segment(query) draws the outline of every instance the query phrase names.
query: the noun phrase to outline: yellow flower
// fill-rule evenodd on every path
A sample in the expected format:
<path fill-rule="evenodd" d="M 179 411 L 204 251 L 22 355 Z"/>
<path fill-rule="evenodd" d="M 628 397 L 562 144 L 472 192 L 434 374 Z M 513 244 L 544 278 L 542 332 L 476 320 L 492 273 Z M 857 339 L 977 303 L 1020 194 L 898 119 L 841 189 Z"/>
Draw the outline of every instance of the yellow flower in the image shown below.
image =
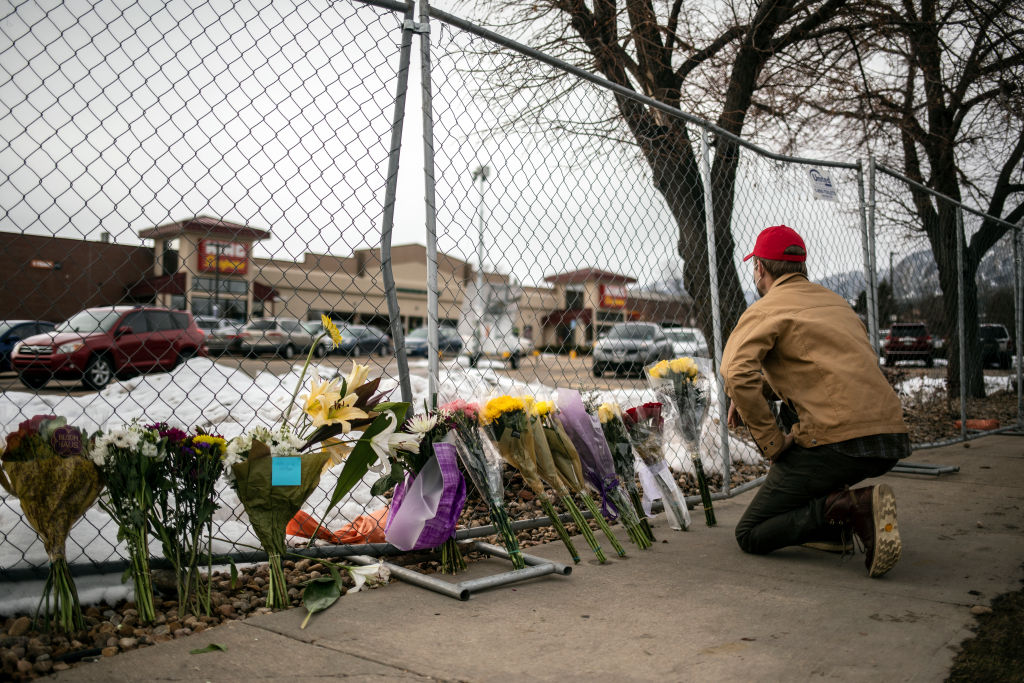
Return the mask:
<path fill-rule="evenodd" d="M 345 381 L 345 390 L 350 393 L 364 384 L 367 378 L 369 370 L 368 366 L 353 363 L 353 367 Z"/>
<path fill-rule="evenodd" d="M 665 376 L 670 369 L 669 361 L 662 360 L 651 367 L 648 371 L 652 378 L 659 379 Z"/>
<path fill-rule="evenodd" d="M 213 436 L 211 435 L 201 434 L 196 436 L 192 439 L 194 443 L 203 443 L 208 444 L 215 449 L 216 449 L 219 454 L 223 454 L 226 450 L 226 440 L 220 437 Z"/>
<path fill-rule="evenodd" d="M 545 416 L 553 410 L 554 406 L 553 401 L 539 401 L 534 404 L 533 409 L 535 414 L 541 417 Z"/>
<path fill-rule="evenodd" d="M 335 347 L 340 346 L 343 340 L 342 336 L 336 325 L 331 320 L 327 315 L 321 314 L 322 325 L 330 336 Z"/>
<path fill-rule="evenodd" d="M 521 399 L 513 397 L 507 395 L 503 395 L 489 400 L 480 414 L 480 419 L 483 424 L 489 424 L 499 417 L 503 414 L 517 410 L 524 410 L 525 407 Z"/>
<path fill-rule="evenodd" d="M 314 371 L 311 381 L 311 390 L 309 394 L 300 397 L 305 399 L 303 410 L 311 416 L 320 412 L 325 406 L 329 406 L 338 401 L 341 397 L 338 385 L 338 379 L 321 382 L 318 373 Z"/>
<path fill-rule="evenodd" d="M 311 414 L 313 425 L 317 427 L 332 424 L 341 424 L 343 428 L 343 433 L 348 433 L 351 429 L 350 421 L 369 417 L 365 411 L 354 406 L 358 399 L 357 394 L 351 393 L 332 404 L 322 405 L 319 411 Z"/>
<path fill-rule="evenodd" d="M 598 416 L 601 423 L 608 423 L 617 417 L 621 417 L 621 409 L 617 403 L 603 403 L 598 408 Z"/>
<path fill-rule="evenodd" d="M 529 395 L 523 395 L 518 398 L 523 402 L 524 407 L 527 412 L 531 414 L 534 412 L 533 408 L 536 401 L 534 397 Z"/>

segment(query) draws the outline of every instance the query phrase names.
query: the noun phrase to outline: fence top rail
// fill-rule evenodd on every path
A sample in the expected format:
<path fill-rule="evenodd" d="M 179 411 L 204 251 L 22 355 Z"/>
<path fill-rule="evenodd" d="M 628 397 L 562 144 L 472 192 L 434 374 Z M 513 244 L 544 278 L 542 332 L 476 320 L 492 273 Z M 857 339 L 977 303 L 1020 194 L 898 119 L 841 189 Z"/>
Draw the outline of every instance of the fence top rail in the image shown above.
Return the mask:
<path fill-rule="evenodd" d="M 961 208 L 963 210 L 983 218 L 1005 226 L 1014 230 L 1020 229 L 1021 226 L 1008 221 L 1004 219 L 987 214 L 980 210 L 968 206 L 957 200 L 926 186 L 919 182 L 911 179 L 899 172 L 889 168 L 879 163 L 875 163 L 875 168 L 880 171 L 896 179 L 906 183 L 932 195 L 941 200 L 943 200 Z"/>
<path fill-rule="evenodd" d="M 361 3 L 381 8 L 399 12 L 404 12 L 415 7 L 415 3 L 414 0 L 409 0 L 403 3 L 396 0 L 359 0 Z"/>
<path fill-rule="evenodd" d="M 843 162 L 784 155 L 766 150 L 725 130 L 710 122 L 677 109 L 569 63 L 477 25 L 469 21 L 430 6 L 428 15 L 441 21 L 540 61 L 589 81 L 602 87 L 695 125 L 703 127 L 761 155 L 775 160 L 795 163 L 857 170 L 861 169 L 861 162 Z"/>

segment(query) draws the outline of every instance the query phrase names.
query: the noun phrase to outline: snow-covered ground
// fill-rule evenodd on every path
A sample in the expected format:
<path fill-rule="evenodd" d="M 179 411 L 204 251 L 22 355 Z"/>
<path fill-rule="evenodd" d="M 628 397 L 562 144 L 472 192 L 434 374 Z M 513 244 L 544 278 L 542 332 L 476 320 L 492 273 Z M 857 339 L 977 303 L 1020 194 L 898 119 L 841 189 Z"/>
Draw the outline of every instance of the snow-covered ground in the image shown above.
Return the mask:
<path fill-rule="evenodd" d="M 0 396 L 0 438 L 17 428 L 19 422 L 37 414 L 56 414 L 88 432 L 116 428 L 136 418 L 145 423 L 164 421 L 181 428 L 199 426 L 230 439 L 258 425 L 270 427 L 280 423 L 303 366 L 296 364 L 283 376 L 264 371 L 255 377 L 205 358 L 196 358 L 168 373 L 149 375 L 111 384 L 100 393 L 73 397 L 9 391 Z M 467 367 L 464 359 L 452 359 L 440 368 L 438 390 L 440 403 L 455 398 L 482 400 L 496 394 L 551 396 L 557 388 L 543 384 L 519 382 L 502 373 L 503 364 L 482 361 L 476 369 Z M 46 565 L 46 556 L 38 537 L 22 516 L 17 499 L 0 490 L 0 567 L 15 568 Z M 67 543 L 68 562 L 105 561 L 127 556 L 123 546 L 116 541 L 116 525 L 95 505 L 73 528 Z M 221 506 L 215 515 L 214 555 L 232 552 L 235 541 L 241 546 L 259 546 L 240 502 L 231 487 L 223 482 L 218 491 Z M 325 527 L 335 530 L 364 513 L 384 506 L 386 501 L 370 496 L 370 487 L 377 475 L 371 473 L 325 518 Z M 33 610 L 41 590 L 42 582 L 8 582 L 0 586 L 0 615 Z M 130 594 L 130 584 L 121 584 L 117 575 L 82 577 L 77 583 L 83 603 L 117 600 Z M 723 470 L 717 406 L 712 405 L 706 422 L 702 458 L 706 472 L 719 472 Z M 340 465 L 328 472 L 303 508 L 318 520 L 325 512 Z M 428 391 L 426 361 L 411 361 L 410 376 L 414 407 L 424 407 Z M 655 398 L 650 390 L 617 390 L 598 393 L 599 401 L 616 401 L 625 408 Z M 684 455 L 680 439 L 673 433 L 665 450 L 672 467 L 692 473 L 693 465 Z M 735 462 L 759 462 L 761 457 L 748 444 L 730 437 L 731 458 Z M 399 394 L 395 380 L 385 379 L 380 388 Z M 154 554 L 161 552 L 155 541 L 151 546 Z"/>

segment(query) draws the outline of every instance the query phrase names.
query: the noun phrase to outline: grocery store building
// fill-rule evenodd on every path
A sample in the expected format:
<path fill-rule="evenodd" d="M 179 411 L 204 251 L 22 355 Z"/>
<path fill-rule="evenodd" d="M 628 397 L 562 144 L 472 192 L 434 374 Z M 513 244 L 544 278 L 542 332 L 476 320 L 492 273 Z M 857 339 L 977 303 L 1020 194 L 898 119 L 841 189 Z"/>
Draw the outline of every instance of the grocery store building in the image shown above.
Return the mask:
<path fill-rule="evenodd" d="M 253 257 L 253 245 L 271 236 L 270 231 L 203 216 L 140 230 L 138 235 L 153 246 L 136 246 L 17 233 L 0 233 L 0 279 L 6 293 L 21 292 L 0 302 L 0 314 L 5 319 L 32 319 L 63 320 L 85 307 L 127 303 L 149 303 L 209 315 L 240 319 L 262 316 L 283 316 L 315 320 L 322 312 L 337 320 L 389 327 L 379 249 L 357 249 L 349 256 L 305 253 L 301 262 Z M 691 318 L 689 300 L 653 294 L 638 295 L 629 290 L 633 278 L 592 268 L 547 276 L 550 287 L 520 287 L 519 331 L 537 346 L 558 344 L 587 345 L 607 326 L 623 320 L 635 319 L 686 324 Z M 392 270 L 405 331 L 425 324 L 427 309 L 427 281 L 426 246 L 409 244 L 392 247 Z M 438 254 L 439 314 L 442 323 L 457 324 L 466 285 L 476 279 L 473 265 L 448 255 Z M 487 282 L 508 285 L 508 276 L 485 272 Z"/>

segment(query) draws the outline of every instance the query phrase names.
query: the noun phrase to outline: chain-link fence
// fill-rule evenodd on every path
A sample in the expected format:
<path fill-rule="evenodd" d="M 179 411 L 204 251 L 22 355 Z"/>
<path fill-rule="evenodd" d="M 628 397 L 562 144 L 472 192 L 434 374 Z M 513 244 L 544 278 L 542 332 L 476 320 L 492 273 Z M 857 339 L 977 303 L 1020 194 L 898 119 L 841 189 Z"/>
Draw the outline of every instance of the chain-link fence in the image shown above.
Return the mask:
<path fill-rule="evenodd" d="M 32 415 L 54 413 L 87 430 L 115 428 L 132 420 L 198 426 L 227 437 L 281 422 L 308 352 L 320 376 L 345 373 L 351 360 L 368 363 L 394 393 L 420 410 L 434 398 L 482 399 L 500 393 L 548 396 L 558 387 L 578 389 L 589 402 L 616 401 L 624 408 L 653 398 L 641 369 L 659 358 L 688 355 L 719 359 L 723 341 L 756 292 L 745 255 L 764 226 L 784 223 L 798 227 L 809 245 L 809 276 L 838 292 L 862 315 L 909 411 L 953 410 L 962 383 L 946 383 L 951 355 L 960 353 L 959 320 L 1002 325 L 991 358 L 984 325 L 975 346 L 988 391 L 1009 391 L 1019 420 L 1019 377 L 1012 374 L 1020 328 L 1020 259 L 1008 235 L 970 273 L 976 291 L 950 298 L 906 184 L 889 171 L 863 176 L 860 165 L 776 156 L 674 111 L 437 11 L 414 22 L 411 6 L 382 2 L 234 4 L 227 13 L 213 3 L 171 3 L 157 11 L 137 5 L 14 9 L 3 25 L 1 236 L 6 267 L 5 338 L 33 355 L 31 366 L 5 366 L 1 407 L 5 434 Z M 757 484 L 766 466 L 751 443 L 724 425 L 721 390 L 715 386 L 699 454 L 719 498 Z M 81 571 L 111 570 L 126 557 L 110 518 L 95 508 L 72 530 L 67 557 Z M 1 575 L 14 578 L 45 566 L 46 555 L 12 497 L 0 502 Z M 388 498 L 370 495 L 371 474 L 324 523 L 354 542 L 380 540 L 379 515 Z M 234 492 L 224 485 L 215 522 L 213 554 L 248 558 L 257 544 Z M 540 509 L 520 494 L 521 480 L 506 471 L 507 503 L 522 528 L 544 524 Z M 696 494 L 693 465 L 677 435 L 668 441 L 669 461 L 686 492 Z M 311 348 L 321 313 L 338 322 L 344 339 L 341 349 Z M 658 113 L 656 125 L 628 126 L 621 111 L 637 104 Z M 490 533 L 471 499 L 460 537 Z M 330 496 L 326 478 L 307 506 L 318 517 Z M 106 344 L 102 353 L 77 341 L 88 327 Z M 424 47 L 418 80 L 410 58 L 415 36 Z M 983 229 L 980 217 L 963 218 L 968 236 Z M 423 108 L 424 139 L 411 133 Z M 420 203 L 425 166 L 427 203 Z M 375 543 L 358 552 L 388 551 Z"/>

